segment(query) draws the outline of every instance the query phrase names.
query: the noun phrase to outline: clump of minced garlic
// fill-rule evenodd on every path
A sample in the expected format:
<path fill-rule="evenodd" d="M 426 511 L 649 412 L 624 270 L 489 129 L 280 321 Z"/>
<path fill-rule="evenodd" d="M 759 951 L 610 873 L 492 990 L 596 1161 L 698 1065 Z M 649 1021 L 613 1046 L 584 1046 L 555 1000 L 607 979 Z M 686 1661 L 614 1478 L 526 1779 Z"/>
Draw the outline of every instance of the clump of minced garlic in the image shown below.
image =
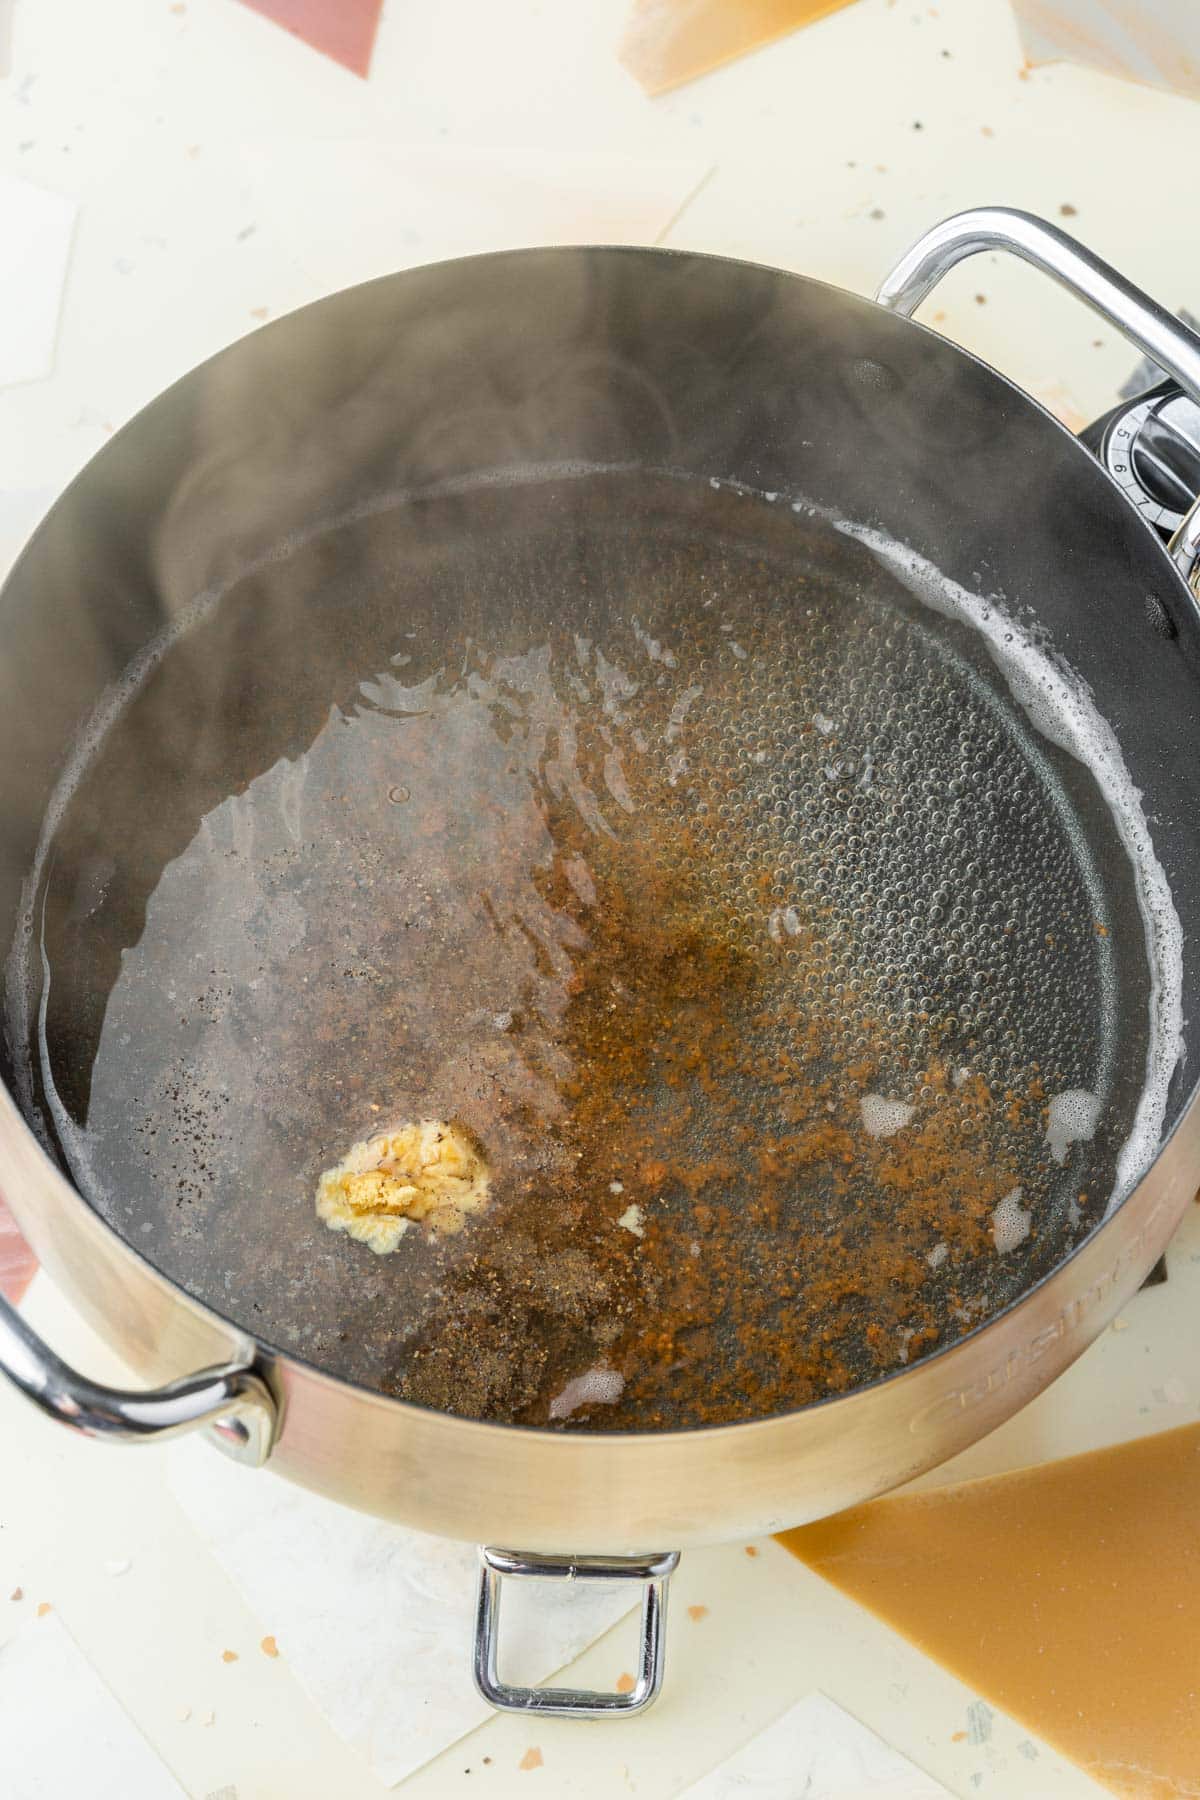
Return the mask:
<path fill-rule="evenodd" d="M 487 1167 L 476 1145 L 460 1127 L 441 1121 L 421 1120 L 355 1144 L 341 1162 L 320 1176 L 316 1199 L 317 1214 L 331 1230 L 343 1231 L 381 1255 L 394 1251 L 410 1224 L 419 1222 L 438 1236 L 460 1232 L 467 1216 L 486 1205 L 489 1183 Z"/>

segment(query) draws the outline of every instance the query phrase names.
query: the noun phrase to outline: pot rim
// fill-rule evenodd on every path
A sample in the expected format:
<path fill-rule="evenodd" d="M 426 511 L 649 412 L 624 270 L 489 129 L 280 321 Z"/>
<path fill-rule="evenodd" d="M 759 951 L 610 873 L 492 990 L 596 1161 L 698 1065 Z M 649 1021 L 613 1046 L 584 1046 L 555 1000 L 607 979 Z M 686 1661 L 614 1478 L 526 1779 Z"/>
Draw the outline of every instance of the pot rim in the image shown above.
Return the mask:
<path fill-rule="evenodd" d="M 800 1407 L 745 1420 L 656 1431 L 576 1431 L 468 1418 L 389 1395 L 360 1381 L 332 1374 L 300 1350 L 282 1348 L 195 1296 L 107 1222 L 64 1173 L 23 1114 L 7 1083 L 0 1082 L 0 1141 L 16 1130 L 24 1157 L 34 1156 L 41 1180 L 55 1188 L 63 1202 L 79 1208 L 121 1256 L 127 1257 L 199 1322 L 254 1349 L 268 1364 L 295 1365 L 308 1379 L 334 1390 L 349 1390 L 359 1399 L 468 1431 L 480 1442 L 498 1433 L 547 1445 L 555 1441 L 578 1452 L 581 1440 L 611 1454 L 649 1442 L 664 1446 L 680 1441 L 713 1444 L 781 1428 L 785 1422 L 847 1406 L 920 1369 L 929 1371 L 966 1347 L 994 1335 L 1067 1270 L 1123 1212 L 1136 1206 L 1173 1140 L 1187 1124 L 1200 1099 L 1199 1071 L 1153 1156 L 1136 1181 L 1063 1258 L 999 1310 L 912 1364 L 902 1365 L 839 1394 L 830 1394 Z M 1131 505 L 1109 472 L 1044 404 L 979 356 L 917 320 L 896 314 L 838 284 L 750 259 L 666 246 L 581 243 L 522 247 L 467 254 L 388 273 L 321 297 L 267 323 L 252 335 L 271 331 L 299 315 L 336 306 L 342 295 L 401 281 L 434 269 L 554 256 L 569 259 L 582 255 L 688 260 L 754 270 L 783 282 L 797 282 L 826 291 L 848 305 L 886 314 L 901 328 L 920 332 L 944 353 L 963 359 L 1052 426 L 1105 482 L 1128 517 L 1137 521 L 1155 547 L 1164 578 L 1190 611 L 1196 602 L 1153 527 Z M 96 464 L 174 390 L 245 342 L 237 339 L 187 371 L 138 410 L 76 474 L 35 528 L 3 585 L 7 586 L 53 524 L 62 500 L 90 478 Z M 5 1195 L 20 1225 L 22 1201 Z"/>

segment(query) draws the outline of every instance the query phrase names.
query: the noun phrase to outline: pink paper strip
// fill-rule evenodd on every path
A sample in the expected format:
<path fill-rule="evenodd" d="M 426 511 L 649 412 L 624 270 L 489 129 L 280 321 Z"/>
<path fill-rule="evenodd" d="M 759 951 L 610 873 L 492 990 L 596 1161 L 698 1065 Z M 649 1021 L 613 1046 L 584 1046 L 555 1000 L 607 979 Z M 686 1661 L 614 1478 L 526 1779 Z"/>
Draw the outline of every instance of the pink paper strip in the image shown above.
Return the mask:
<path fill-rule="evenodd" d="M 36 1261 L 17 1229 L 16 1225 L 2 1200 L 0 1200 L 0 1292 L 13 1303 L 19 1302 L 37 1267 Z"/>
<path fill-rule="evenodd" d="M 383 0 L 242 0 L 253 10 L 279 24 L 306 43 L 361 77 L 367 77 Z"/>

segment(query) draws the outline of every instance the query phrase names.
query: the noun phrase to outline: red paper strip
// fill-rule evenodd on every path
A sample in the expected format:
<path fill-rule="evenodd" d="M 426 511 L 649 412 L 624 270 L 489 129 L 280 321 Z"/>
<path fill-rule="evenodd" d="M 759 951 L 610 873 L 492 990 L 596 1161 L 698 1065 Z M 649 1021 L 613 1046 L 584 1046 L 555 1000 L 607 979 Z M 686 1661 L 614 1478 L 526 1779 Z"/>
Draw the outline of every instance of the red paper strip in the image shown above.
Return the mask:
<path fill-rule="evenodd" d="M 383 0 L 242 0 L 253 10 L 279 24 L 306 43 L 361 77 L 367 78 Z"/>

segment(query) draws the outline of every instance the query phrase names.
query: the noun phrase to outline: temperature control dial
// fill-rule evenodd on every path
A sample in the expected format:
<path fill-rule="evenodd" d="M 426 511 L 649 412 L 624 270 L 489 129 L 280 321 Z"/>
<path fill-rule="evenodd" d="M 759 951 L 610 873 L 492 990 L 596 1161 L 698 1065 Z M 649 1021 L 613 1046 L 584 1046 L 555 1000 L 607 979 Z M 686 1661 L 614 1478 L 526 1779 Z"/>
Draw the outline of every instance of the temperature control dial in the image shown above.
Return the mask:
<path fill-rule="evenodd" d="M 1200 492 L 1200 408 L 1172 382 L 1165 382 L 1140 397 L 1122 404 L 1081 434 L 1144 518 L 1166 536 L 1172 535 Z"/>

